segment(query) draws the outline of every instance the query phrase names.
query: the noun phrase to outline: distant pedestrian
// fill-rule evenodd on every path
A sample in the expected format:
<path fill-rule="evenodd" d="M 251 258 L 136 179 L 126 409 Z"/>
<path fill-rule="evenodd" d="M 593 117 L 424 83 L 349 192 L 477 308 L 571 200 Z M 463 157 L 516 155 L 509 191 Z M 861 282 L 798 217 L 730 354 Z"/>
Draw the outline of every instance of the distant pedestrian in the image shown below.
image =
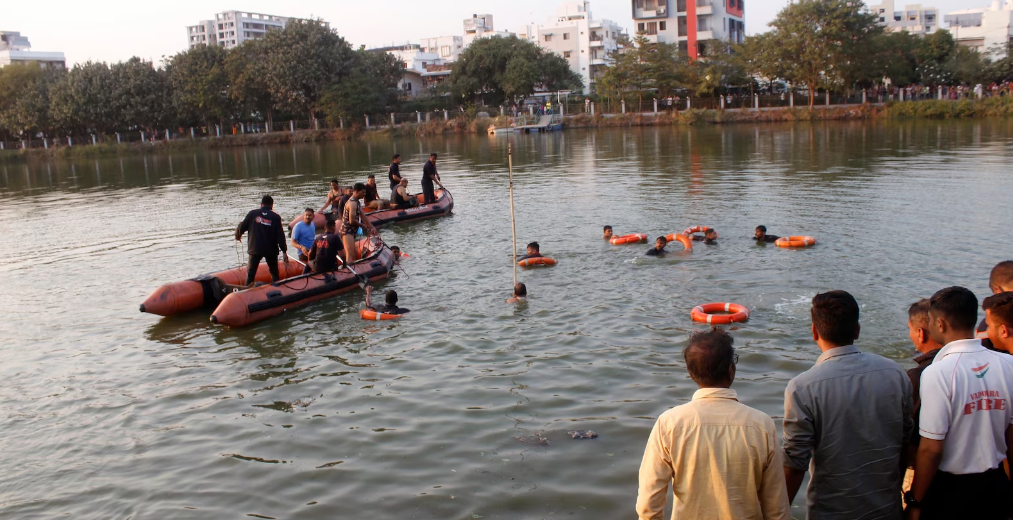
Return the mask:
<path fill-rule="evenodd" d="M 589 113 L 590 111 L 590 105 L 591 103 L 589 98 L 585 98 L 584 106 L 585 110 L 585 113 Z"/>

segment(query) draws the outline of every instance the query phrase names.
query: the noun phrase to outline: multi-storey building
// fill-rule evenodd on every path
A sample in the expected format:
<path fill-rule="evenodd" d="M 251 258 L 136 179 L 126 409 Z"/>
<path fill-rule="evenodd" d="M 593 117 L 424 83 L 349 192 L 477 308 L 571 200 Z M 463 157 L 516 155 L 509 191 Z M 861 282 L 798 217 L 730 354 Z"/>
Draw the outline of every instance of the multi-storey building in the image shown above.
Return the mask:
<path fill-rule="evenodd" d="M 869 12 L 877 16 L 879 24 L 884 26 L 889 31 L 901 31 L 923 35 L 930 34 L 940 28 L 940 19 L 938 10 L 933 7 L 924 7 L 920 4 L 913 4 L 905 5 L 903 10 L 895 11 L 895 0 L 884 0 L 881 4 L 868 6 Z"/>
<path fill-rule="evenodd" d="M 32 51 L 28 38 L 15 31 L 0 31 L 0 67 L 15 64 L 27 64 L 34 63 L 43 68 L 57 67 L 66 69 L 66 60 L 63 52 L 48 52 Z"/>
<path fill-rule="evenodd" d="M 631 0 L 635 33 L 645 35 L 650 42 L 675 43 L 681 51 L 685 52 L 692 58 L 707 55 L 709 45 L 722 41 L 740 43 L 744 41 L 744 9 L 743 0 Z"/>
<path fill-rule="evenodd" d="M 241 44 L 246 41 L 264 38 L 269 31 L 283 29 L 289 21 L 295 18 L 239 11 L 226 11 L 215 15 L 215 20 L 204 20 L 195 25 L 187 27 L 188 45 L 192 47 L 199 45 L 216 45 L 231 48 Z M 324 26 L 330 26 L 325 21 Z"/>
<path fill-rule="evenodd" d="M 593 20 L 589 0 L 563 3 L 557 10 L 556 16 L 550 19 L 548 23 L 526 27 L 526 32 L 521 36 L 535 43 L 544 49 L 562 56 L 569 64 L 571 69 L 581 76 L 586 93 L 592 91 L 597 80 L 611 62 L 612 54 L 619 49 L 617 41 L 623 30 L 616 23 L 609 20 Z"/>
<path fill-rule="evenodd" d="M 442 83 L 450 75 L 451 69 L 448 60 L 436 53 L 422 47 L 418 44 L 408 44 L 406 45 L 371 49 L 370 52 L 386 52 L 396 57 L 401 61 L 404 71 L 399 87 L 405 95 L 415 98 L 426 89 Z"/>
<path fill-rule="evenodd" d="M 989 8 L 973 8 L 948 13 L 944 18 L 949 25 L 949 29 L 956 42 L 982 52 L 999 51 L 1000 56 L 1005 56 L 1004 46 L 1013 39 L 1013 0 L 1007 0 L 1001 4 L 998 0 L 994 0 Z"/>
<path fill-rule="evenodd" d="M 495 36 L 499 36 L 503 37 L 512 35 L 513 33 L 506 31 L 495 31 L 494 26 L 493 15 L 489 14 L 473 14 L 472 18 L 463 20 L 464 31 L 463 42 L 465 48 L 471 45 L 476 39 L 481 38 Z"/>
<path fill-rule="evenodd" d="M 439 37 L 421 39 L 419 46 L 423 52 L 434 54 L 447 61 L 452 62 L 456 60 L 465 47 L 464 38 L 461 36 L 443 36 Z"/>

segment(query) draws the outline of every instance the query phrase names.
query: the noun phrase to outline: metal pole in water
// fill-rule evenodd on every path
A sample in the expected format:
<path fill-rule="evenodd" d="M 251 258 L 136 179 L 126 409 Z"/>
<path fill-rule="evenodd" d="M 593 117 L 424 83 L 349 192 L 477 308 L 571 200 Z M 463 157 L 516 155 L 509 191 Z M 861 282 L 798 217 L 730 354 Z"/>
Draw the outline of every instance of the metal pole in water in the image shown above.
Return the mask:
<path fill-rule="evenodd" d="M 509 188 L 510 207 L 512 231 L 513 273 L 514 287 L 517 283 L 517 255 L 516 232 L 516 227 L 514 213 L 514 203 L 512 177 L 512 145 L 508 142 L 508 166 Z"/>

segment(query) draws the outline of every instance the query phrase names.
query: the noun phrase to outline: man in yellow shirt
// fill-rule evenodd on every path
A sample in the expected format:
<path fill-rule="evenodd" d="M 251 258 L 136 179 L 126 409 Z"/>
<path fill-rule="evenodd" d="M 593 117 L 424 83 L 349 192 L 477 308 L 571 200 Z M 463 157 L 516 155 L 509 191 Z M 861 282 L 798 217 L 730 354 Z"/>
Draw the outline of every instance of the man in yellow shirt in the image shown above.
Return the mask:
<path fill-rule="evenodd" d="M 766 414 L 737 402 L 737 393 L 730 388 L 735 376 L 738 356 L 734 353 L 733 339 L 726 331 L 717 330 L 693 333 L 683 354 L 689 374 L 699 387 L 691 402 L 668 410 L 660 416 L 650 435 L 640 470 L 637 512 L 641 520 L 662 518 L 670 481 L 674 493 L 673 519 L 693 518 L 764 519 L 790 520 L 790 509 L 784 477 L 781 451 L 773 420 Z"/>

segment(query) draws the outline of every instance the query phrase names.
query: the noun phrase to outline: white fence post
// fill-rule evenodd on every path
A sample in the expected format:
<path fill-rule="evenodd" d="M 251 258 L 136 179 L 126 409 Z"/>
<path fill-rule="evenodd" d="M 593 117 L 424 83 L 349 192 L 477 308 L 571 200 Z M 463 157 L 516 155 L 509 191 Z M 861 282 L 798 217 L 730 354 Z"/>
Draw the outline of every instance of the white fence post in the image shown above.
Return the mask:
<path fill-rule="evenodd" d="M 593 102 L 591 103 L 590 104 L 590 113 L 593 118 L 595 114 L 595 103 Z"/>
<path fill-rule="evenodd" d="M 789 105 L 792 109 L 794 106 L 794 93 L 793 90 L 790 94 L 789 99 Z"/>
<path fill-rule="evenodd" d="M 315 130 L 319 130 L 319 119 L 315 118 L 314 119 Z"/>
<path fill-rule="evenodd" d="M 365 115 L 366 127 L 367 129 L 370 128 L 370 124 L 369 117 L 368 115 Z"/>
<path fill-rule="evenodd" d="M 339 128 L 343 129 L 344 127 L 343 122 L 343 118 L 339 118 Z"/>
<path fill-rule="evenodd" d="M 725 109 L 725 97 L 726 96 L 723 95 L 719 96 L 719 101 L 720 107 L 722 110 Z"/>
<path fill-rule="evenodd" d="M 691 109 L 692 108 L 691 103 L 691 97 L 687 96 L 687 109 Z"/>
<path fill-rule="evenodd" d="M 169 129 L 166 129 L 165 139 L 167 141 L 171 140 L 171 133 Z"/>
<path fill-rule="evenodd" d="M 122 141 L 121 140 L 121 135 L 118 131 L 116 134 L 117 142 L 119 145 Z"/>
<path fill-rule="evenodd" d="M 393 127 L 396 125 L 395 114 L 393 113 L 390 114 L 391 127 Z"/>
<path fill-rule="evenodd" d="M 47 149 L 48 149 L 48 139 L 44 137 L 43 140 L 44 144 L 44 148 Z"/>
<path fill-rule="evenodd" d="M 294 127 L 294 120 L 290 120 L 290 130 L 293 135 L 295 130 Z"/>
<path fill-rule="evenodd" d="M 656 114 L 658 111 L 658 102 L 657 98 L 654 98 L 654 113 Z"/>
<path fill-rule="evenodd" d="M 759 105 L 758 94 L 754 94 L 754 108 L 757 110 L 755 111 L 759 111 Z"/>
<path fill-rule="evenodd" d="M 621 111 L 624 115 L 626 112 L 626 106 L 624 98 L 621 102 Z"/>
<path fill-rule="evenodd" d="M 417 111 L 417 123 L 421 123 L 421 112 L 419 111 Z"/>
<path fill-rule="evenodd" d="M 862 95 L 862 104 L 866 104 L 867 102 L 867 91 L 864 89 L 863 88 Z"/>
<path fill-rule="evenodd" d="M 830 94 L 828 89 L 825 93 L 825 106 L 829 106 L 830 102 Z"/>
<path fill-rule="evenodd" d="M 141 141 L 142 143 L 145 142 L 145 132 L 141 131 L 140 133 L 141 137 Z"/>
<path fill-rule="evenodd" d="M 68 136 L 68 146 L 71 147 L 73 146 L 72 136 Z"/>
<path fill-rule="evenodd" d="M 445 121 L 449 120 L 448 110 L 444 109 L 444 119 Z"/>

